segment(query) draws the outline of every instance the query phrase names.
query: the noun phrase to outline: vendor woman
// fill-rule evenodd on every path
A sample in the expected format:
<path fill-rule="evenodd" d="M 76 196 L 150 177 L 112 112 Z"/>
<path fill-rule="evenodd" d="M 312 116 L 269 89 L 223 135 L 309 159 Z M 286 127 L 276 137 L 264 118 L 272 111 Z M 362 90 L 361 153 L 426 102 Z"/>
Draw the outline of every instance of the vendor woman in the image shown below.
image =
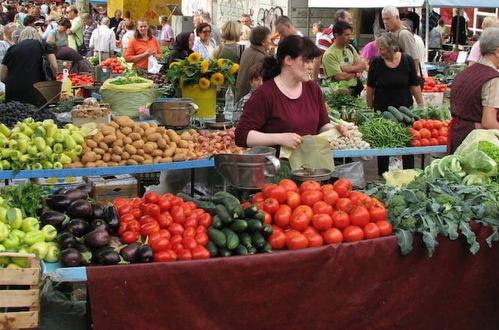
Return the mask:
<path fill-rule="evenodd" d="M 486 29 L 482 34 L 480 38 L 480 45 L 482 57 L 477 64 L 469 67 L 457 75 L 453 82 L 451 92 L 451 109 L 452 119 L 450 131 L 449 153 L 453 153 L 471 131 L 476 128 L 489 129 L 499 129 L 499 28 L 495 27 Z"/>
<path fill-rule="evenodd" d="M 147 72 L 148 68 L 148 62 L 149 56 L 155 56 L 159 60 L 163 56 L 157 39 L 153 35 L 149 27 L 146 19 L 142 18 L 137 21 L 135 36 L 129 41 L 126 50 L 125 56 L 125 61 L 134 63 L 134 68 L 140 71 Z"/>
<path fill-rule="evenodd" d="M 265 57 L 263 65 L 263 74 L 264 84 L 257 89 L 246 104 L 235 134 L 236 144 L 243 147 L 266 146 L 283 146 L 294 149 L 302 143 L 304 135 L 313 135 L 336 128 L 342 133 L 347 134 L 345 127 L 331 125 L 322 93 L 316 82 L 310 79 L 310 73 L 313 68 L 313 60 L 322 54 L 316 45 L 308 38 L 292 35 L 284 38 L 279 45 L 276 57 Z"/>

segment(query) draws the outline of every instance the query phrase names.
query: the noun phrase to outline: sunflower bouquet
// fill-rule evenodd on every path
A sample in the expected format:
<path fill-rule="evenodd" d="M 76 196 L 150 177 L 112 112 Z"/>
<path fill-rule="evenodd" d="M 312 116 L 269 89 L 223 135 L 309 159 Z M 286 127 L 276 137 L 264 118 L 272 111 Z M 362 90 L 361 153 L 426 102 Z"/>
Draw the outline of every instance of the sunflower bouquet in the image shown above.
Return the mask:
<path fill-rule="evenodd" d="M 205 90 L 213 86 L 231 85 L 235 85 L 236 74 L 239 69 L 239 65 L 227 59 L 218 59 L 208 60 L 202 59 L 200 54 L 198 52 L 194 52 L 185 59 L 171 63 L 167 71 L 166 75 L 171 82 L 176 86 L 182 87 L 192 85 L 198 85 L 201 89 Z"/>

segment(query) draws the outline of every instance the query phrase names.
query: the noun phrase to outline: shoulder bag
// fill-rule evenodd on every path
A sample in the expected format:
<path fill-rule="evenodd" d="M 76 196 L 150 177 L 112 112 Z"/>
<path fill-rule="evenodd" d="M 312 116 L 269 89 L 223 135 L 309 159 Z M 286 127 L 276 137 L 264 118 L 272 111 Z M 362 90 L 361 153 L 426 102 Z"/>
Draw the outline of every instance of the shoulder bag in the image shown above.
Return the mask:
<path fill-rule="evenodd" d="M 84 42 L 84 39 L 81 45 L 78 45 L 79 40 L 76 33 L 74 33 L 75 42 L 78 53 L 83 56 L 87 56 L 86 55 L 88 51 L 88 50 Z"/>
<path fill-rule="evenodd" d="M 46 50 L 42 42 L 43 41 L 39 41 L 39 44 L 41 48 L 42 52 L 42 70 L 45 81 L 51 81 L 55 80 L 55 78 L 49 61 L 47 55 Z"/>
<path fill-rule="evenodd" d="M 350 87 L 350 91 L 353 96 L 358 97 L 364 89 L 364 85 L 363 85 L 361 80 L 357 77 L 356 76 L 356 80 L 357 82 L 355 86 Z M 347 45 L 347 46 L 350 50 L 352 53 L 353 58 L 354 56 L 356 51 L 354 47 L 350 44 Z"/>

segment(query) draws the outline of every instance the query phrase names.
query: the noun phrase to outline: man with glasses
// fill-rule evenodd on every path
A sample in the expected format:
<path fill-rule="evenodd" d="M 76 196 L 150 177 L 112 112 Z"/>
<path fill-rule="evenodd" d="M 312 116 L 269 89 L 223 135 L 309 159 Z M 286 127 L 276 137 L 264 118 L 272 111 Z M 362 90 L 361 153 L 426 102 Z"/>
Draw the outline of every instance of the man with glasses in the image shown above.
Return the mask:
<path fill-rule="evenodd" d="M 359 54 L 354 47 L 350 44 L 350 40 L 352 33 L 352 26 L 348 23 L 344 21 L 339 21 L 334 25 L 333 34 L 335 39 L 334 42 L 323 55 L 323 63 L 326 79 L 331 79 L 335 81 L 346 81 L 347 85 L 351 89 L 353 96 L 358 96 L 362 90 L 362 85 L 358 82 L 357 73 L 363 72 L 366 68 L 365 63 L 361 61 Z"/>

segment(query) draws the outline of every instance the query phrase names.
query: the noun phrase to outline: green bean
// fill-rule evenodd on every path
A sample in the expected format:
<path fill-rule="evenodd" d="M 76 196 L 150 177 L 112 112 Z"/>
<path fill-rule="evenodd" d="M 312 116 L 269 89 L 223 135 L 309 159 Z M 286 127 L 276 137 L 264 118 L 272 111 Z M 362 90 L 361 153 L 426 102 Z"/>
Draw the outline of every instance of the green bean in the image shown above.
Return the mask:
<path fill-rule="evenodd" d="M 374 118 L 364 123 L 360 126 L 360 130 L 363 135 L 363 140 L 369 143 L 372 148 L 391 148 L 404 147 L 412 138 L 409 132 L 409 129 L 400 124 L 387 119 L 377 117 L 379 118 Z"/>

